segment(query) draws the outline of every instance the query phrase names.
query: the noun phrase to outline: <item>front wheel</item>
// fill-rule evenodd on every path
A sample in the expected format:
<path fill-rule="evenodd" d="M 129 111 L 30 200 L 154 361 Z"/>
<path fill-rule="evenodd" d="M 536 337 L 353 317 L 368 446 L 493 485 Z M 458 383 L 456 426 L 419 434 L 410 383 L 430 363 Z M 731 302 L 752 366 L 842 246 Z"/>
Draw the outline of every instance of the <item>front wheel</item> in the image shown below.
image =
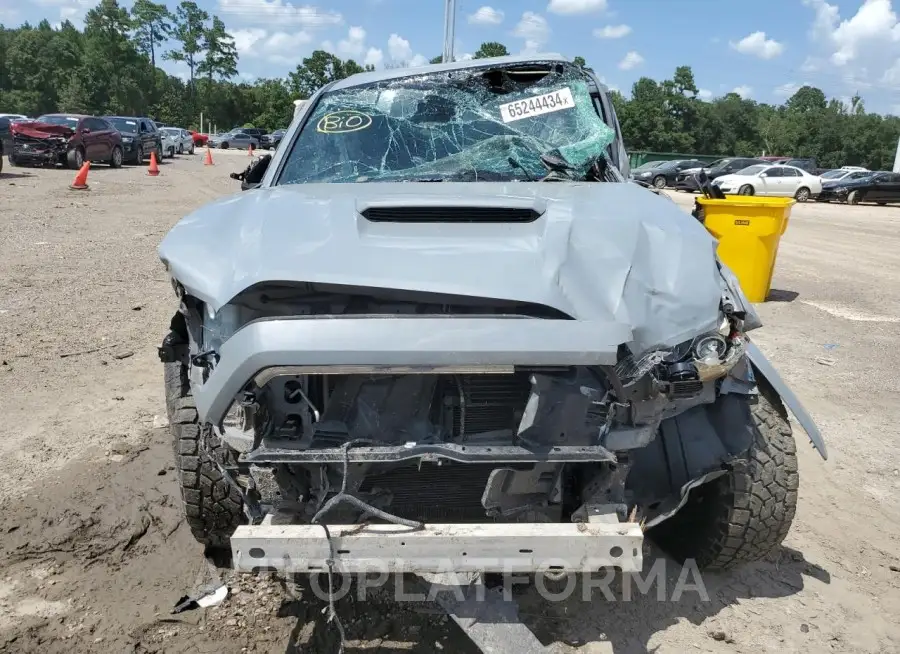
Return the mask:
<path fill-rule="evenodd" d="M 185 519 L 196 541 L 211 548 L 228 548 L 230 538 L 236 527 L 245 522 L 241 494 L 224 477 L 217 463 L 234 463 L 237 454 L 217 437 L 209 424 L 201 424 L 190 389 L 185 366 L 178 362 L 164 363 L 164 375 L 166 402 L 173 444 L 177 475 L 180 486 Z"/>
<path fill-rule="evenodd" d="M 851 205 L 857 205 L 861 202 L 861 197 L 858 191 L 851 191 L 847 198 L 847 203 Z"/>
<path fill-rule="evenodd" d="M 808 201 L 811 195 L 810 190 L 806 187 L 800 187 L 796 192 L 794 196 L 797 202 L 803 203 Z"/>
<path fill-rule="evenodd" d="M 121 168 L 123 161 L 123 154 L 122 150 L 119 146 L 115 146 L 112 152 L 109 164 L 112 168 Z"/>
<path fill-rule="evenodd" d="M 761 560 L 781 544 L 790 529 L 797 507 L 799 477 L 795 443 L 786 412 L 779 398 L 769 389 L 761 388 L 756 402 L 748 396 L 736 398 L 735 410 L 745 413 L 747 428 L 754 433 L 749 448 L 732 466 L 726 474 L 693 490 L 686 505 L 672 517 L 650 531 L 650 535 L 661 547 L 680 560 L 694 559 L 700 569 L 723 570 L 740 564 Z"/>
<path fill-rule="evenodd" d="M 752 186 L 748 184 L 744 184 L 746 185 L 741 186 L 738 192 L 739 195 L 750 196 L 754 195 L 754 190 Z"/>
<path fill-rule="evenodd" d="M 653 181 L 653 186 L 657 189 L 664 189 L 666 186 L 666 178 L 663 176 L 656 176 Z"/>
<path fill-rule="evenodd" d="M 67 164 L 70 169 L 78 170 L 83 166 L 85 158 L 84 156 L 84 152 L 79 146 L 69 151 L 66 156 Z"/>
<path fill-rule="evenodd" d="M 229 145 L 228 142 L 224 142 L 220 144 L 220 149 L 227 149 Z"/>

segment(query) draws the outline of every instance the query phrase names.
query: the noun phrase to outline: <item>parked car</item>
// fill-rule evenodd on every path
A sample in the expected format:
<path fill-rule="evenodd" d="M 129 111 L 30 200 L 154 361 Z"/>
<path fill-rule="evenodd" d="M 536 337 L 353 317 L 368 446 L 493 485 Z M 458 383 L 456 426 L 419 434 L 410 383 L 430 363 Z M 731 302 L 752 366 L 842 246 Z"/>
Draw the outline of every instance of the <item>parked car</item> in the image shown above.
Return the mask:
<path fill-rule="evenodd" d="M 830 184 L 834 184 L 844 180 L 848 181 L 866 176 L 871 175 L 871 171 L 861 168 L 856 169 L 848 167 L 826 171 L 819 176 L 823 184 L 823 188 Z"/>
<path fill-rule="evenodd" d="M 717 160 L 705 167 L 684 170 L 676 175 L 674 186 L 678 190 L 694 192 L 699 190 L 695 176 L 703 169 L 711 181 L 719 177 L 737 172 L 747 167 L 765 162 L 756 158 L 729 157 Z"/>
<path fill-rule="evenodd" d="M 195 146 L 191 133 L 183 129 L 175 127 L 164 127 L 159 130 L 166 134 L 170 135 L 175 144 L 175 152 L 178 154 L 194 154 Z"/>
<path fill-rule="evenodd" d="M 672 160 L 661 162 L 655 166 L 646 170 L 636 172 L 633 176 L 636 180 L 648 182 L 655 188 L 660 189 L 674 185 L 677 175 L 685 170 L 702 167 L 702 162 L 698 160 Z"/>
<path fill-rule="evenodd" d="M 118 130 L 122 137 L 125 160 L 130 163 L 140 165 L 151 152 L 156 152 L 158 157 L 162 158 L 163 149 L 160 136 L 153 121 L 145 117 L 121 116 L 106 116 L 105 120 L 109 122 Z"/>
<path fill-rule="evenodd" d="M 178 144 L 173 134 L 170 133 L 161 128 L 158 128 L 159 137 L 160 137 L 162 145 L 162 158 L 173 158 L 177 152 Z"/>
<path fill-rule="evenodd" d="M 269 134 L 263 135 L 260 139 L 260 146 L 267 150 L 277 148 L 286 132 L 286 129 L 279 129 Z"/>
<path fill-rule="evenodd" d="M 230 131 L 230 133 L 235 134 L 245 134 L 254 138 L 259 142 L 261 142 L 262 137 L 267 134 L 267 130 L 260 128 L 235 128 Z"/>
<path fill-rule="evenodd" d="M 820 196 L 825 200 L 835 200 L 854 205 L 864 202 L 872 202 L 882 206 L 888 203 L 900 202 L 900 174 L 886 171 L 871 172 L 855 179 L 845 179 L 829 185 Z"/>
<path fill-rule="evenodd" d="M 27 116 L 20 114 L 4 113 L 0 113 L 0 118 L 6 118 L 9 122 L 16 121 L 20 121 L 31 120 Z"/>
<path fill-rule="evenodd" d="M 209 143 L 210 147 L 217 147 L 223 149 L 231 148 L 242 149 L 248 149 L 252 143 L 253 148 L 258 148 L 260 144 L 258 140 L 245 133 L 232 133 L 222 135 L 218 135 L 210 138 Z"/>
<path fill-rule="evenodd" d="M 194 144 L 197 147 L 203 147 L 207 145 L 209 138 L 209 134 L 201 133 L 195 130 L 189 130 Z"/>
<path fill-rule="evenodd" d="M 783 165 L 755 164 L 735 173 L 718 177 L 713 183 L 726 194 L 794 197 L 799 202 L 804 202 L 820 194 L 822 190 L 822 183 L 819 178 L 798 167 Z"/>
<path fill-rule="evenodd" d="M 10 119 L 5 115 L 0 115 L 0 172 L 2 172 L 4 154 L 12 151 L 13 144 L 10 129 Z"/>
<path fill-rule="evenodd" d="M 122 137 L 116 128 L 103 118 L 74 114 L 46 114 L 33 121 L 9 123 L 13 138 L 13 147 L 8 156 L 9 162 L 14 165 L 39 164 L 62 164 L 74 169 L 80 168 L 85 161 L 108 163 L 111 167 L 121 167 L 124 157 Z"/>

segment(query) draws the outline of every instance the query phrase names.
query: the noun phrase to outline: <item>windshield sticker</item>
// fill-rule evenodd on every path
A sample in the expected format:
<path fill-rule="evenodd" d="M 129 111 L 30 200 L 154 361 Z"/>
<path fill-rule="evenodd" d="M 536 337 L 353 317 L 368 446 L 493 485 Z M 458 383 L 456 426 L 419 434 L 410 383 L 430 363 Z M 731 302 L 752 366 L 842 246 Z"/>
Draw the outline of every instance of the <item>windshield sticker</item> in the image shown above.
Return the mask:
<path fill-rule="evenodd" d="M 559 90 L 540 95 L 527 98 L 501 105 L 499 108 L 502 120 L 507 123 L 526 118 L 563 110 L 574 108 L 575 104 L 573 96 L 569 86 Z"/>
<path fill-rule="evenodd" d="M 134 121 L 130 121 L 126 120 L 125 123 L 128 125 L 136 125 L 136 122 Z"/>
<path fill-rule="evenodd" d="M 368 128 L 372 125 L 373 120 L 370 115 L 354 110 L 341 110 L 327 114 L 320 119 L 317 125 L 317 131 L 321 133 L 330 134 L 340 134 L 358 131 Z"/>

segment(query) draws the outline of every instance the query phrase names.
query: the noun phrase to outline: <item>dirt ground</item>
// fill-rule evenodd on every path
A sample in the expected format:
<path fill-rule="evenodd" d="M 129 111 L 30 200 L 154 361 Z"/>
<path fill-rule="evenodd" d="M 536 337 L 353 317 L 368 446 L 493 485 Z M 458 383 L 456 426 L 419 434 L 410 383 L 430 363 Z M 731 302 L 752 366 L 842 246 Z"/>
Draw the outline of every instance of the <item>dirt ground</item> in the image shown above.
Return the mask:
<path fill-rule="evenodd" d="M 71 171 L 6 168 L 0 179 L 0 396 L 5 418 L 0 425 L 0 652 L 337 652 L 336 633 L 307 589 L 283 582 L 212 571 L 182 521 L 163 410 L 162 371 L 155 352 L 174 306 L 174 295 L 154 250 L 164 234 L 181 216 L 212 199 L 238 190 L 226 174 L 244 167 L 247 155 L 215 153 L 216 166 L 203 167 L 201 154 L 164 163 L 160 177 L 148 177 L 145 168 L 91 169 L 88 192 L 70 192 Z M 798 516 L 783 548 L 770 560 L 726 575 L 703 575 L 709 602 L 690 592 L 658 602 L 655 594 L 610 602 L 597 592 L 587 603 L 577 594 L 565 602 L 549 603 L 526 589 L 519 598 L 523 617 L 551 652 L 900 652 L 900 441 L 897 372 L 900 368 L 900 208 L 797 205 L 781 247 L 772 300 L 759 307 L 766 326 L 754 336 L 817 419 L 829 444 L 830 460 L 822 461 L 799 430 L 801 489 Z M 348 651 L 469 653 L 476 650 L 456 627 L 426 603 L 397 605 L 378 596 L 372 602 L 342 601 L 338 610 L 353 642 Z M 224 575 L 236 593 L 219 607 L 170 615 L 174 602 L 216 574 Z M 674 193 L 675 200 L 688 209 L 692 196 Z M 645 556 L 648 569 L 660 553 L 650 548 Z"/>

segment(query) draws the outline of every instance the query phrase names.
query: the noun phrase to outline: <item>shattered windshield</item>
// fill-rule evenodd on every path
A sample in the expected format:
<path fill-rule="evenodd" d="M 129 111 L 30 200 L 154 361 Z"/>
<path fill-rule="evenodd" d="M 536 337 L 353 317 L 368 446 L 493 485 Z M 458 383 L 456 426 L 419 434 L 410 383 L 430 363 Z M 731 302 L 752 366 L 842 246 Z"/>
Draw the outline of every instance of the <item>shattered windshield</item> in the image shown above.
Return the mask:
<path fill-rule="evenodd" d="M 528 70 L 480 69 L 420 75 L 328 92 L 320 98 L 292 147 L 277 184 L 337 182 L 538 180 L 549 172 L 540 155 L 552 155 L 577 178 L 583 177 L 594 162 L 605 156 L 607 146 L 614 140 L 614 133 L 597 114 L 583 73 L 574 67 L 555 65 L 536 71 L 533 63 Z"/>

